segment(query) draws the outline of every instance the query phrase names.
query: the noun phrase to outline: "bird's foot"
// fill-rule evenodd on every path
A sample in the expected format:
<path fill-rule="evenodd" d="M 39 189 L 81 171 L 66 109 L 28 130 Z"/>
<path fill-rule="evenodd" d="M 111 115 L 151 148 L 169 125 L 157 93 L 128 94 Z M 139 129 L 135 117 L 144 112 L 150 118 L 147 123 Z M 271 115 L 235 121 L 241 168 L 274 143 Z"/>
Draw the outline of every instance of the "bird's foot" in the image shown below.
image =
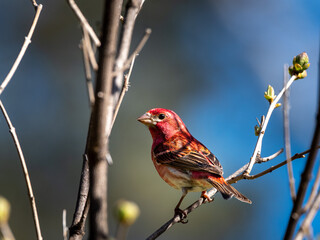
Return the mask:
<path fill-rule="evenodd" d="M 211 199 L 209 195 L 208 195 L 206 191 L 202 191 L 201 196 L 202 197 L 204 198 L 204 202 L 206 200 L 209 202 L 211 202 L 215 199 Z"/>
<path fill-rule="evenodd" d="M 187 212 L 182 210 L 179 208 L 175 208 L 174 210 L 175 216 L 178 215 L 179 215 L 181 219 L 180 222 L 183 224 L 189 223 L 188 222 L 187 218 L 186 220 L 187 216 Z"/>

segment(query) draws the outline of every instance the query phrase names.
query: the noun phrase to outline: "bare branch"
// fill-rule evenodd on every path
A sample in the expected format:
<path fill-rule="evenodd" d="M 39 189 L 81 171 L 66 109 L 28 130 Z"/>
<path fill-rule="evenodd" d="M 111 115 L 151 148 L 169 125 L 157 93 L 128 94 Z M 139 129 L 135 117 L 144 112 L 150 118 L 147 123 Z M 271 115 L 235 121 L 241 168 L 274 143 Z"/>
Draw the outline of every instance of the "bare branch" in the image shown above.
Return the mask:
<path fill-rule="evenodd" d="M 283 94 L 291 85 L 297 78 L 297 76 L 293 75 L 286 85 L 280 92 L 270 105 L 265 119 L 263 123 L 260 124 L 262 124 L 262 128 L 258 137 L 258 139 L 255 147 L 254 152 L 251 158 L 247 169 L 245 170 L 244 175 L 249 176 L 250 173 L 256 160 L 256 157 L 260 154 L 261 154 L 262 141 L 269 121 L 273 111 L 274 110 L 276 105 L 282 96 Z"/>
<path fill-rule="evenodd" d="M 256 163 L 261 163 L 269 161 L 279 156 L 283 151 L 282 147 L 280 150 L 273 154 L 267 157 L 261 158 L 262 157 L 257 158 Z"/>
<path fill-rule="evenodd" d="M 19 53 L 17 58 L 14 63 L 11 69 L 5 79 L 0 86 L 0 95 L 1 95 L 7 85 L 10 81 L 20 63 L 26 51 L 28 46 L 31 42 L 31 39 L 38 21 L 41 11 L 43 6 L 40 4 L 41 5 L 37 5 L 35 1 L 32 1 L 35 7 L 36 7 L 36 11 L 34 19 L 28 34 L 25 38 L 24 44 L 23 45 Z"/>
<path fill-rule="evenodd" d="M 280 149 L 280 150 L 273 154 L 267 157 L 261 158 L 262 157 L 257 157 L 256 159 L 256 163 L 263 163 L 271 160 L 275 158 L 280 155 L 283 151 L 283 149 Z M 228 180 L 232 179 L 236 177 L 242 173 L 246 170 L 249 164 L 248 162 L 247 164 L 246 164 L 242 167 L 232 174 L 227 178 L 226 177 L 226 181 L 230 181 Z M 236 182 L 235 180 L 234 184 Z"/>
<path fill-rule="evenodd" d="M 143 37 L 138 45 L 134 51 L 128 58 L 125 62 L 122 68 L 115 71 L 114 71 L 113 75 L 116 76 L 121 73 L 122 73 L 127 70 L 130 66 L 132 62 L 133 58 L 135 58 L 140 52 L 146 43 L 149 38 L 151 34 L 152 30 L 148 28 L 149 29 L 146 29 Z"/>
<path fill-rule="evenodd" d="M 83 60 L 85 72 L 87 88 L 88 95 L 90 106 L 93 107 L 95 100 L 94 91 L 93 87 L 91 70 L 89 57 L 87 45 L 84 37 L 83 37 L 81 42 L 81 46 L 83 55 Z"/>
<path fill-rule="evenodd" d="M 226 178 L 228 179 L 227 181 L 229 184 L 234 183 L 240 180 L 245 179 L 251 179 L 249 180 L 255 179 L 267 174 L 268 173 L 270 173 L 275 170 L 287 164 L 287 160 L 284 161 L 263 171 L 259 173 L 260 174 L 246 176 L 242 174 L 232 178 Z M 292 161 L 296 159 L 302 158 L 306 157 L 304 155 L 310 152 L 310 149 L 300 153 L 298 153 L 293 156 L 288 160 L 291 161 Z"/>
<path fill-rule="evenodd" d="M 148 237 L 147 236 L 146 240 L 151 240 L 155 239 L 161 235 L 163 233 L 170 228 L 175 224 L 180 222 L 182 219 L 180 215 L 178 214 L 177 213 L 174 217 L 164 224 L 161 227 Z M 191 213 L 192 211 L 200 206 L 204 203 L 204 198 L 201 198 L 192 204 L 187 208 L 183 211 L 187 214 Z"/>
<path fill-rule="evenodd" d="M 37 233 L 37 238 L 38 240 L 42 240 L 42 236 L 41 233 L 39 220 L 36 205 L 35 199 L 32 188 L 31 181 L 29 176 L 27 167 L 22 149 L 17 135 L 14 126 L 13 126 L 4 106 L 1 100 L 0 103 L 0 108 L 4 116 L 8 126 L 10 133 L 12 136 L 15 146 L 17 150 L 22 168 L 24 175 L 28 191 L 29 197 L 30 202 L 32 210 L 36 233 Z"/>
<path fill-rule="evenodd" d="M 128 90 L 130 77 L 131 75 L 134 64 L 135 58 L 133 58 L 128 74 L 124 76 L 125 80 L 120 94 L 119 99 L 116 105 L 112 121 L 111 128 L 112 130 L 115 121 L 122 102 L 125 94 Z"/>
<path fill-rule="evenodd" d="M 87 51 L 90 62 L 92 67 L 94 71 L 97 71 L 98 69 L 98 64 L 96 60 L 95 55 L 88 32 L 86 28 L 82 26 L 83 35 L 84 45 Z"/>
<path fill-rule="evenodd" d="M 78 18 L 81 24 L 88 32 L 90 36 L 94 42 L 97 47 L 98 47 L 102 44 L 101 43 L 99 39 L 94 31 L 77 5 L 74 0 L 67 0 L 71 8 L 74 12 L 75 14 Z"/>
<path fill-rule="evenodd" d="M 130 64 L 131 63 L 133 58 L 135 58 L 138 54 L 139 56 L 139 54 L 144 46 L 148 40 L 152 32 L 153 31 L 149 28 L 148 27 L 145 31 L 145 33 L 143 37 L 136 48 L 130 56 L 129 56 L 124 65 L 126 70 Z"/>
<path fill-rule="evenodd" d="M 115 67 L 114 72 L 116 73 L 115 78 L 113 84 L 113 91 L 115 107 L 120 100 L 119 97 L 121 93 L 121 89 L 123 89 L 124 83 L 123 77 L 123 73 L 125 70 L 123 67 L 127 60 L 128 55 L 130 48 L 133 31 L 135 25 L 135 21 L 138 13 L 142 5 L 142 0 L 129 0 L 126 6 L 126 11 L 120 37 L 120 43 L 119 48 L 118 55 L 115 62 Z M 111 124 L 107 130 L 107 136 L 110 135 L 113 124 Z M 131 58 L 129 66 L 131 65 L 132 60 Z M 117 109 L 114 110 L 117 111 Z M 115 116 L 115 111 L 114 114 Z"/>
<path fill-rule="evenodd" d="M 284 131 L 285 151 L 286 155 L 286 159 L 290 159 L 291 155 L 290 131 L 289 122 L 289 103 L 290 89 L 289 89 L 284 93 L 283 102 L 283 117 Z M 290 192 L 292 200 L 294 201 L 296 197 L 295 184 L 292 165 L 291 161 L 287 161 L 287 166 L 289 181 Z M 288 64 L 284 64 L 284 87 L 287 83 L 289 78 L 288 66 L 289 68 Z"/>

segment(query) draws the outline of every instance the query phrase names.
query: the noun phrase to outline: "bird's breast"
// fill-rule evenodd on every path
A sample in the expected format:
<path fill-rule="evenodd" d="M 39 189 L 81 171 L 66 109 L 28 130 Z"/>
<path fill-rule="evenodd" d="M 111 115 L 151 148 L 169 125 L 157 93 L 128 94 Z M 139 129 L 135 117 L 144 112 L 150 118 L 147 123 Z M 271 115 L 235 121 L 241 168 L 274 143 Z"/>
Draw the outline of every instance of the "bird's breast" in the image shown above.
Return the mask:
<path fill-rule="evenodd" d="M 156 169 L 161 178 L 168 184 L 172 187 L 176 189 L 186 188 L 190 191 L 197 192 L 203 191 L 212 187 L 212 185 L 205 179 L 196 179 L 192 177 L 192 173 L 188 172 L 182 171 L 176 168 L 168 166 L 164 164 L 157 163 L 154 159 L 154 157 L 152 157 L 153 162 Z"/>

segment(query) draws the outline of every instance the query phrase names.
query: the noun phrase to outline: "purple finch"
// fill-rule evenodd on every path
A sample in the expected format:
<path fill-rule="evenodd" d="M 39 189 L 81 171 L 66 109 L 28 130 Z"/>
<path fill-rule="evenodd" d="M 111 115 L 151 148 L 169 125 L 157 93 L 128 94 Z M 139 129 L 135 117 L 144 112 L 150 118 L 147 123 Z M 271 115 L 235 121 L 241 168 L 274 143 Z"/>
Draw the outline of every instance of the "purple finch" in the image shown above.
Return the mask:
<path fill-rule="evenodd" d="M 202 192 L 201 196 L 211 201 L 210 197 L 206 194 L 206 190 L 213 187 L 217 189 L 222 195 L 224 199 L 228 199 L 234 196 L 237 199 L 246 203 L 251 203 L 250 200 L 225 181 L 223 177 L 223 169 L 217 158 L 201 143 L 190 134 L 180 117 L 174 112 L 170 110 L 161 108 L 153 108 L 137 119 L 142 123 L 148 127 L 153 139 L 152 150 L 152 160 L 156 169 L 163 180 L 173 187 L 182 190 L 182 195 L 174 211 L 181 211 L 179 208 L 182 201 L 189 191 Z"/>

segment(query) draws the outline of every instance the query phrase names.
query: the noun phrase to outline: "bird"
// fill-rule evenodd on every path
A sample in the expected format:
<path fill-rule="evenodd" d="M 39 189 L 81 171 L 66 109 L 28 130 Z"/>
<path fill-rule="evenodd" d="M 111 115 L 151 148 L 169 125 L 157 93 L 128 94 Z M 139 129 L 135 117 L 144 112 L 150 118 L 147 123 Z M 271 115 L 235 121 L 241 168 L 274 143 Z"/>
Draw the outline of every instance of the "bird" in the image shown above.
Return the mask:
<path fill-rule="evenodd" d="M 211 202 L 212 200 L 205 191 L 213 187 L 219 191 L 224 199 L 228 199 L 234 197 L 239 200 L 246 203 L 251 204 L 252 202 L 228 183 L 223 176 L 223 168 L 215 155 L 199 141 L 191 135 L 187 128 L 179 116 L 172 110 L 161 108 L 153 108 L 138 118 L 137 120 L 148 127 L 152 137 L 153 141 L 151 149 L 152 161 L 158 173 L 163 180 L 172 187 L 182 191 L 182 195 L 174 210 L 176 214 L 179 213 L 186 217 L 186 213 L 179 208 L 181 204 L 188 192 L 202 192 L 200 196 Z"/>

